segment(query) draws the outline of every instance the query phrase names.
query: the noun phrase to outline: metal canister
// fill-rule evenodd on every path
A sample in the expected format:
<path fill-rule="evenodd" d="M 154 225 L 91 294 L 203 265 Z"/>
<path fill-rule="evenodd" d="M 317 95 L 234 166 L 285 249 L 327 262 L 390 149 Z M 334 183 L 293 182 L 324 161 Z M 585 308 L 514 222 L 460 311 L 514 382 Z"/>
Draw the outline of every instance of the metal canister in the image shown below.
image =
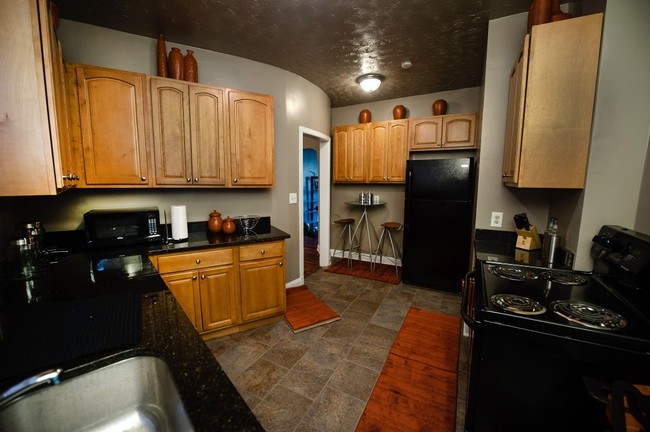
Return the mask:
<path fill-rule="evenodd" d="M 36 255 L 33 247 L 26 238 L 18 238 L 20 239 L 11 240 L 9 244 L 9 252 L 8 257 L 12 273 L 17 276 L 28 279 L 34 276 L 37 270 L 36 261 Z"/>
<path fill-rule="evenodd" d="M 20 223 L 16 225 L 16 234 L 18 238 L 23 238 L 31 247 L 33 251 L 33 255 L 38 256 L 45 250 L 44 237 L 45 231 L 41 223 L 37 221 L 34 222 Z"/>

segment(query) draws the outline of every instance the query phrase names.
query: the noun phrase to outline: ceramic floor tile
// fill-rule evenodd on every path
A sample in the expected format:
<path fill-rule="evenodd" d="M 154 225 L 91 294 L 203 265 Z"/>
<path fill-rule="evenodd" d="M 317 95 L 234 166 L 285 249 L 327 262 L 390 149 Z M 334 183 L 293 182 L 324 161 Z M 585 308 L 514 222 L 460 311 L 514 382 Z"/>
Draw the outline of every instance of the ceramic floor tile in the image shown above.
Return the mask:
<path fill-rule="evenodd" d="M 389 351 L 389 348 L 366 343 L 367 342 L 361 340 L 351 348 L 346 357 L 346 359 L 352 362 L 379 372 L 382 370 L 384 364 Z"/>
<path fill-rule="evenodd" d="M 372 314 L 359 311 L 348 308 L 344 313 L 340 314 L 342 322 L 359 326 L 363 326 L 369 322 L 372 317 Z"/>
<path fill-rule="evenodd" d="M 380 303 L 367 300 L 363 299 L 359 297 L 355 300 L 349 305 L 348 310 L 352 310 L 366 313 L 371 314 L 375 312 L 380 305 Z"/>
<path fill-rule="evenodd" d="M 260 398 L 265 397 L 272 389 L 287 373 L 288 369 L 262 358 L 257 361 L 247 369 L 234 381 L 237 388 L 242 388 L 248 392 Z"/>
<path fill-rule="evenodd" d="M 304 361 L 310 361 L 332 370 L 336 369 L 350 349 L 352 343 L 343 344 L 336 340 L 332 340 L 323 338 L 321 342 L 317 345 L 310 347 L 301 360 Z"/>
<path fill-rule="evenodd" d="M 344 360 L 335 371 L 328 382 L 328 386 L 334 388 L 363 401 L 367 401 L 377 380 L 379 372 L 357 364 Z"/>
<path fill-rule="evenodd" d="M 284 321 L 273 324 L 245 332 L 249 340 L 254 340 L 269 346 L 273 346 L 280 340 L 288 337 L 293 333 Z"/>
<path fill-rule="evenodd" d="M 243 372 L 265 354 L 269 350 L 269 346 L 256 341 L 249 341 L 245 339 L 234 345 L 229 349 L 217 356 L 218 361 L 231 380 L 235 379 Z"/>
<path fill-rule="evenodd" d="M 326 386 L 311 407 L 303 419 L 306 423 L 322 432 L 350 432 L 354 431 L 365 406 L 365 402 L 336 389 Z"/>
<path fill-rule="evenodd" d="M 303 358 L 285 375 L 279 385 L 283 386 L 295 392 L 312 400 L 314 400 L 322 390 L 334 372 L 332 369 L 326 367 L 321 364 L 311 360 Z"/>
<path fill-rule="evenodd" d="M 369 301 L 376 303 L 380 303 L 388 293 L 388 289 L 382 290 L 373 289 L 373 286 L 369 286 L 358 298 L 359 299 Z"/>
<path fill-rule="evenodd" d="M 362 331 L 364 327 L 354 323 L 350 323 L 340 320 L 332 324 L 328 331 L 323 334 L 323 338 L 333 340 L 343 345 L 355 342 L 357 338 Z"/>
<path fill-rule="evenodd" d="M 359 339 L 367 343 L 390 349 L 397 335 L 398 331 L 369 323 L 363 331 Z"/>
<path fill-rule="evenodd" d="M 298 361 L 309 348 L 307 345 L 294 341 L 283 339 L 272 347 L 269 351 L 264 354 L 263 358 L 289 369 Z"/>
<path fill-rule="evenodd" d="M 309 399 L 282 386 L 276 386 L 256 407 L 253 411 L 258 420 L 267 432 L 289 432 L 294 430 L 308 410 L 312 403 Z"/>
<path fill-rule="evenodd" d="M 295 432 L 321 432 L 316 428 L 304 422 L 301 422 L 294 431 Z"/>

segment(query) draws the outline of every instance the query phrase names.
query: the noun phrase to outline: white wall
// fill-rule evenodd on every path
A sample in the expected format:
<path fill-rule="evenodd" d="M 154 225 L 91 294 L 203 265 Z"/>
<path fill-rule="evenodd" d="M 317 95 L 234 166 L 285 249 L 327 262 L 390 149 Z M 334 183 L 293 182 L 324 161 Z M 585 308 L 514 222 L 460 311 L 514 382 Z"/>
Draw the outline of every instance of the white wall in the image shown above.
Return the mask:
<path fill-rule="evenodd" d="M 476 228 L 511 231 L 515 228 L 513 217 L 516 213 L 526 212 L 531 222 L 543 232 L 549 215 L 549 192 L 545 190 L 523 190 L 505 187 L 502 182 L 502 165 L 510 71 L 515 61 L 521 52 L 527 25 L 527 12 L 490 21 L 489 25 L 487 50 L 483 84 L 483 94 L 480 160 L 478 172 L 478 190 L 476 214 Z M 490 227 L 491 211 L 499 211 L 504 213 L 503 226 L 499 228 Z"/>
<path fill-rule="evenodd" d="M 269 94 L 274 97 L 275 116 L 275 185 L 273 189 L 249 190 L 216 189 L 204 190 L 187 189 L 117 190 L 73 190 L 56 197 L 3 199 L 3 204 L 14 208 L 15 220 L 41 220 L 48 231 L 76 229 L 81 226 L 83 213 L 93 208 L 116 208 L 143 205 L 157 205 L 162 210 L 174 204 L 187 204 L 189 221 L 207 221 L 210 210 L 217 209 L 224 215 L 255 214 L 270 215 L 273 225 L 289 233 L 286 264 L 287 282 L 299 277 L 298 235 L 300 231 L 298 205 L 288 205 L 288 192 L 298 192 L 298 128 L 302 126 L 328 134 L 330 129 L 330 100 L 323 91 L 303 78 L 276 67 L 228 55 L 182 45 L 167 40 L 167 51 L 173 46 L 193 49 L 198 63 L 200 83 Z M 59 35 L 62 43 L 65 62 L 82 63 L 156 75 L 156 40 L 62 19 Z"/>
<path fill-rule="evenodd" d="M 633 229 L 637 223 L 637 210 L 647 211 L 648 202 L 647 185 L 642 189 L 644 172 L 647 168 L 650 117 L 650 4 L 647 0 L 607 1 L 603 33 L 590 153 L 576 258 L 576 267 L 586 269 L 591 268 L 591 258 L 588 253 L 592 238 L 603 224 L 614 224 Z M 647 230 L 647 221 L 637 224 Z"/>

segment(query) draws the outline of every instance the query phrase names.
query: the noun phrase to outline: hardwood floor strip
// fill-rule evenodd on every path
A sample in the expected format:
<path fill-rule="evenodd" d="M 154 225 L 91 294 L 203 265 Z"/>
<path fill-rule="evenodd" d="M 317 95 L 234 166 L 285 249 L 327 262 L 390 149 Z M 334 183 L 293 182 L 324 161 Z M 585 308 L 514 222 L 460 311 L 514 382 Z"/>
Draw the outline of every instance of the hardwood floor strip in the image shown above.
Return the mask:
<path fill-rule="evenodd" d="M 377 264 L 374 272 L 370 272 L 370 263 L 365 261 L 353 260 L 351 267 L 348 267 L 347 262 L 347 257 L 338 261 L 325 269 L 325 271 L 352 276 L 373 280 L 390 283 L 397 285 L 401 282 L 401 267 L 398 267 L 398 273 L 396 276 L 395 266 L 386 264 L 379 265 Z"/>
<path fill-rule="evenodd" d="M 407 432 L 432 431 L 455 432 L 458 358 L 460 331 L 460 319 L 415 308 L 410 308 L 386 361 L 356 429 L 360 432 L 385 432 L 398 430 Z"/>
<path fill-rule="evenodd" d="M 295 333 L 303 331 L 339 320 L 340 316 L 333 310 L 310 292 L 306 285 L 293 288 L 286 289 L 287 301 L 287 308 L 285 314 L 285 320 Z"/>

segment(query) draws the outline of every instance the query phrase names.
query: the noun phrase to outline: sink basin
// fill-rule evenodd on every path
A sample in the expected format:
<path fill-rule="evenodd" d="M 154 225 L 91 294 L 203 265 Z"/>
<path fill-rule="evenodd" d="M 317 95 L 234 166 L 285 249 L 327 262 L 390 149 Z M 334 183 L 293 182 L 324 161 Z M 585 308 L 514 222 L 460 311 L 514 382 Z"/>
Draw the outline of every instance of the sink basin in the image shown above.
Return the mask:
<path fill-rule="evenodd" d="M 0 411 L 0 430 L 5 431 L 130 431 L 192 431 L 193 429 L 168 367 L 162 359 L 152 356 L 139 356 L 123 360 L 70 379 L 62 381 L 60 384 L 39 389 L 27 394 Z"/>

